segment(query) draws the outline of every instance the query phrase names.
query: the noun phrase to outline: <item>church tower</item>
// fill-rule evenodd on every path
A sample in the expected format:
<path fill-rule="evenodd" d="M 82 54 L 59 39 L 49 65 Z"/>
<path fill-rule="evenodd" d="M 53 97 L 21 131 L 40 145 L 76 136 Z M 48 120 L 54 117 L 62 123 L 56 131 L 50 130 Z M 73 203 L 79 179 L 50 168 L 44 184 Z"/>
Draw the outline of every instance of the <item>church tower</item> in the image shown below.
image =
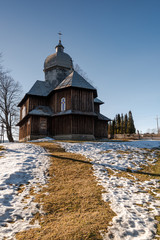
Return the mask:
<path fill-rule="evenodd" d="M 57 46 L 55 47 L 56 51 L 56 53 L 49 55 L 45 60 L 44 65 L 45 81 L 49 81 L 55 89 L 62 81 L 63 80 L 72 72 L 73 68 L 72 58 L 67 54 L 64 52 L 64 48 L 61 42 L 61 40 L 59 40 L 59 42 Z"/>

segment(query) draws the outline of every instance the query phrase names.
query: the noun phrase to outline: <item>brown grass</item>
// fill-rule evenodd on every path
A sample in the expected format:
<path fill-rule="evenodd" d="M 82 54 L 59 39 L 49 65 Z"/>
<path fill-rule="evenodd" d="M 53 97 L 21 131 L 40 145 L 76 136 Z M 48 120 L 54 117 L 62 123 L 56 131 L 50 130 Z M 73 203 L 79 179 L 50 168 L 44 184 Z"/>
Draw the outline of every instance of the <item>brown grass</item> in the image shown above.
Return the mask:
<path fill-rule="evenodd" d="M 2 151 L 6 149 L 2 146 L 0 146 L 0 151 Z"/>
<path fill-rule="evenodd" d="M 34 217 L 40 221 L 41 228 L 28 230 L 17 234 L 16 237 L 17 240 L 26 240 L 30 239 L 39 240 L 41 239 L 46 240 L 85 240 L 89 239 L 96 240 L 103 239 L 99 232 L 101 229 L 107 232 L 107 228 L 114 215 L 113 211 L 109 208 L 109 203 L 105 203 L 102 199 L 101 195 L 102 191 L 102 186 L 97 185 L 95 177 L 93 176 L 92 167 L 88 159 L 80 155 L 65 152 L 62 148 L 53 143 L 38 143 L 38 145 L 44 147 L 50 151 L 51 164 L 49 170 L 49 182 L 36 197 L 35 201 L 41 203 L 45 212 L 43 216 L 38 214 Z M 50 193 L 47 196 L 46 193 Z"/>

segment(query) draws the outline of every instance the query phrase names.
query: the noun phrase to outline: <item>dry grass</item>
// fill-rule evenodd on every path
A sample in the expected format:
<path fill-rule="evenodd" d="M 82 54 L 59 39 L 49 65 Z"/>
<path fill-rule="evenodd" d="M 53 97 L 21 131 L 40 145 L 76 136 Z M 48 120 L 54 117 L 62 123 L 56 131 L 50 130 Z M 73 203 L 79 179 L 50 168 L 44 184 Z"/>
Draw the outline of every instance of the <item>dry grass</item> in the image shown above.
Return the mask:
<path fill-rule="evenodd" d="M 0 146 L 0 152 L 5 150 L 6 149 L 2 146 Z M 3 155 L 0 155 L 0 159 L 2 156 Z"/>
<path fill-rule="evenodd" d="M 38 214 L 34 217 L 40 221 L 41 228 L 35 229 L 31 229 L 27 231 L 16 234 L 16 240 L 27 240 L 31 239 L 38 240 L 42 239 L 45 240 L 85 240 L 89 239 L 96 240 L 103 239 L 99 232 L 101 229 L 107 232 L 107 228 L 114 215 L 113 211 L 109 208 L 109 203 L 105 203 L 102 199 L 101 195 L 102 191 L 102 187 L 98 186 L 92 171 L 92 166 L 86 158 L 80 155 L 65 152 L 62 148 L 53 143 L 38 143 L 38 145 L 44 147 L 50 151 L 51 165 L 49 169 L 49 182 L 36 197 L 35 201 L 41 203 L 46 214 L 42 216 Z"/>
<path fill-rule="evenodd" d="M 0 151 L 1 151 L 5 150 L 3 146 L 0 146 Z"/>

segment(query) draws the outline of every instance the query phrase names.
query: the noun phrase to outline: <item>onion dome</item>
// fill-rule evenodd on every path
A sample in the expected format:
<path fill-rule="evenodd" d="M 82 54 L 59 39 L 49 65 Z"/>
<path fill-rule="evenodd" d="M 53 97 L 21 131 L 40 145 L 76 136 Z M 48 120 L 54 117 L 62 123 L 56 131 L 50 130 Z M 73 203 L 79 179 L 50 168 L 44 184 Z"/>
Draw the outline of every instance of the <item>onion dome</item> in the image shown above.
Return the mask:
<path fill-rule="evenodd" d="M 72 59 L 68 54 L 64 53 L 64 48 L 61 42 L 61 40 L 59 40 L 59 42 L 57 46 L 55 47 L 56 49 L 56 53 L 50 55 L 45 59 L 44 66 L 44 71 L 46 71 L 52 69 L 56 67 L 59 67 L 68 69 L 72 69 L 73 67 Z"/>

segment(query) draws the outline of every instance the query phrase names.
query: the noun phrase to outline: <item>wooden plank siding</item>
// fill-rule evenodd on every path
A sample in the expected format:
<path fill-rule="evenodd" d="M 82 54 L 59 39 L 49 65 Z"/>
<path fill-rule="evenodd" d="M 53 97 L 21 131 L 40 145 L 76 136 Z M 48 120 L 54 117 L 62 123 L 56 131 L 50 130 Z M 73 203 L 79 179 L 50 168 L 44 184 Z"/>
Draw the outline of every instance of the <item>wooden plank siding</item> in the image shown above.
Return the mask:
<path fill-rule="evenodd" d="M 76 115 L 72 115 L 72 134 L 89 134 L 94 135 L 94 117 L 90 116 Z"/>
<path fill-rule="evenodd" d="M 72 91 L 72 110 L 75 110 L 85 112 L 94 112 L 94 104 L 93 91 L 92 91 L 85 89 L 73 88 Z"/>
<path fill-rule="evenodd" d="M 95 120 L 94 126 L 95 132 L 94 131 L 95 137 L 100 138 L 107 138 L 108 136 L 108 125 L 107 121 L 99 120 Z"/>
<path fill-rule="evenodd" d="M 95 103 L 94 104 L 94 111 L 95 113 L 99 113 L 100 112 L 100 108 L 99 104 Z"/>
<path fill-rule="evenodd" d="M 38 96 L 30 96 L 29 99 L 29 111 L 33 110 L 35 107 L 40 106 L 48 106 L 48 99 L 46 97 Z"/>
<path fill-rule="evenodd" d="M 52 119 L 52 133 L 53 137 L 55 135 L 64 135 L 71 134 L 71 120 L 72 116 L 70 115 L 64 115 L 62 116 L 57 116 Z"/>
<path fill-rule="evenodd" d="M 31 118 L 30 118 L 20 127 L 19 132 L 19 138 L 20 140 L 26 138 L 28 136 L 30 136 L 31 132 Z"/>
<path fill-rule="evenodd" d="M 52 130 L 51 119 L 46 117 L 34 116 L 31 117 L 32 121 L 31 119 L 32 122 L 31 135 L 43 135 L 50 136 L 52 134 Z M 45 127 L 46 124 L 46 129 Z"/>
<path fill-rule="evenodd" d="M 29 97 L 24 103 L 21 107 L 20 110 L 20 120 L 22 120 L 22 113 L 24 106 L 26 109 L 26 113 L 25 115 L 29 114 L 27 113 L 29 112 L 39 105 L 46 106 L 48 105 L 48 101 L 47 98 L 43 97 L 35 96 L 29 96 Z"/>
<path fill-rule="evenodd" d="M 20 120 L 22 120 L 22 113 L 24 107 L 25 109 L 25 113 L 26 111 L 25 115 L 27 115 L 29 111 L 29 99 L 27 99 L 26 102 L 23 102 L 25 103 L 21 106 L 20 111 Z M 24 117 L 24 116 L 23 115 L 23 117 Z"/>
<path fill-rule="evenodd" d="M 71 108 L 71 90 L 70 88 L 66 88 L 68 89 L 64 89 L 59 91 L 54 92 L 54 94 L 50 96 L 49 101 L 49 105 L 54 113 L 61 112 L 61 99 L 64 98 L 65 98 L 66 102 L 66 110 L 70 110 Z"/>

